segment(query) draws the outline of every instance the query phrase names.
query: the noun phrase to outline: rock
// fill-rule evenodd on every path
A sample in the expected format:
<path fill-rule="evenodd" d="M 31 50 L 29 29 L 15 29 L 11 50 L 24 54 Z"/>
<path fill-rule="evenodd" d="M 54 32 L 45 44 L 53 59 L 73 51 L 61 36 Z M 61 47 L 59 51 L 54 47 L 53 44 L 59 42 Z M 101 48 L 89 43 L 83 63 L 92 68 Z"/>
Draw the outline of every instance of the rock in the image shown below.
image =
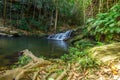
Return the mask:
<path fill-rule="evenodd" d="M 86 36 L 86 33 L 84 31 L 84 27 L 81 27 L 74 29 L 72 33 L 71 32 L 71 36 L 72 38 L 68 41 L 73 44 L 82 39 Z"/>
<path fill-rule="evenodd" d="M 0 33 L 0 36 L 6 36 L 8 34 L 2 33 Z"/>
<path fill-rule="evenodd" d="M 78 41 L 82 39 L 84 36 L 85 35 L 81 34 L 76 36 L 75 36 L 70 39 L 69 42 L 73 44 Z"/>
<path fill-rule="evenodd" d="M 11 34 L 18 34 L 18 32 L 16 31 L 10 31 Z"/>
<path fill-rule="evenodd" d="M 14 35 L 10 34 L 9 33 L 10 28 L 6 27 L 0 27 L 0 36 L 11 37 Z"/>
<path fill-rule="evenodd" d="M 0 27 L 0 32 L 4 32 L 8 31 L 8 28 L 6 27 Z"/>
<path fill-rule="evenodd" d="M 13 35 L 8 34 L 4 33 L 0 33 L 0 36 L 12 37 Z"/>
<path fill-rule="evenodd" d="M 112 61 L 116 59 L 120 59 L 120 42 L 116 43 L 115 43 L 107 45 L 95 47 L 91 49 L 90 48 L 90 53 L 93 54 L 94 57 L 102 61 L 103 62 L 107 62 Z"/>
<path fill-rule="evenodd" d="M 19 37 L 21 35 L 16 31 L 10 31 L 9 33 L 15 37 Z"/>
<path fill-rule="evenodd" d="M 17 30 L 15 31 L 11 30 L 11 28 L 7 27 L 0 27 L 0 36 L 1 36 L 14 37 L 12 36 L 17 37 L 21 36 L 20 35 Z"/>

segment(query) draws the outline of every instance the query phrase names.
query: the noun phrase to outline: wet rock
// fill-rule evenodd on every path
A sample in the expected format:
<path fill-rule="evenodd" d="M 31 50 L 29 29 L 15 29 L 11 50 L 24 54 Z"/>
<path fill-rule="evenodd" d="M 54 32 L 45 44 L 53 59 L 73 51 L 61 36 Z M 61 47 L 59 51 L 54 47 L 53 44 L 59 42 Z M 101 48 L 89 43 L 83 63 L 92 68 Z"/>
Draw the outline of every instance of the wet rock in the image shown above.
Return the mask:
<path fill-rule="evenodd" d="M 7 37 L 12 37 L 13 35 L 8 34 L 4 33 L 0 33 L 0 36 Z"/>
<path fill-rule="evenodd" d="M 6 32 L 10 29 L 9 28 L 5 27 L 0 27 L 0 32 Z"/>
<path fill-rule="evenodd" d="M 20 37 L 21 35 L 16 31 L 10 31 L 9 33 L 15 37 Z"/>

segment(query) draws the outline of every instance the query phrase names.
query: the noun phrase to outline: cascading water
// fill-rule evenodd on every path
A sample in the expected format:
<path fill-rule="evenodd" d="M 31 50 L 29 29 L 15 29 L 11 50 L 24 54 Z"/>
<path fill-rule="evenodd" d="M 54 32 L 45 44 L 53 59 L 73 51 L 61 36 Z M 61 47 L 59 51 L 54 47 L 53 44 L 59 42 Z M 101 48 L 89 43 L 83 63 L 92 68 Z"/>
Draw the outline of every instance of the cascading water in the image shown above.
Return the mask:
<path fill-rule="evenodd" d="M 70 38 L 70 37 L 72 30 L 69 30 L 63 33 L 53 34 L 48 36 L 48 39 L 61 40 L 65 40 L 69 38 Z"/>

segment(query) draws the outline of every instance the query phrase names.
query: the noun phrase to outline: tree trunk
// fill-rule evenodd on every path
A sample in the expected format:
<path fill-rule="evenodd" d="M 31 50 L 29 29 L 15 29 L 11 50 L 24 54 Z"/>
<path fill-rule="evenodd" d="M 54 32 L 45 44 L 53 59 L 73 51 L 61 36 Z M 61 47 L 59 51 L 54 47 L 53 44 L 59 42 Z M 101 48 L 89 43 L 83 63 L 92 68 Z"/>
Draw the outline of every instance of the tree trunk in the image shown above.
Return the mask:
<path fill-rule="evenodd" d="M 10 7 L 10 24 L 12 21 L 12 11 L 11 13 L 12 9 L 12 0 L 11 0 Z"/>
<path fill-rule="evenodd" d="M 107 0 L 107 11 L 109 11 L 109 0 Z"/>
<path fill-rule="evenodd" d="M 83 24 L 85 24 L 85 18 L 86 20 L 85 13 L 85 5 L 84 0 L 83 1 Z"/>
<path fill-rule="evenodd" d="M 36 0 L 34 0 L 34 6 L 33 17 L 33 21 L 35 17 L 35 10 L 36 4 Z"/>
<path fill-rule="evenodd" d="M 54 26 L 55 30 L 55 34 L 56 32 L 57 25 L 58 17 L 58 8 L 56 6 L 56 11 L 55 20 L 55 24 Z"/>
<path fill-rule="evenodd" d="M 4 0 L 4 8 L 3 15 L 3 19 L 4 23 L 3 21 L 4 28 L 6 25 L 6 0 Z"/>
<path fill-rule="evenodd" d="M 99 1 L 99 14 L 101 11 L 102 1 L 100 0 Z"/>

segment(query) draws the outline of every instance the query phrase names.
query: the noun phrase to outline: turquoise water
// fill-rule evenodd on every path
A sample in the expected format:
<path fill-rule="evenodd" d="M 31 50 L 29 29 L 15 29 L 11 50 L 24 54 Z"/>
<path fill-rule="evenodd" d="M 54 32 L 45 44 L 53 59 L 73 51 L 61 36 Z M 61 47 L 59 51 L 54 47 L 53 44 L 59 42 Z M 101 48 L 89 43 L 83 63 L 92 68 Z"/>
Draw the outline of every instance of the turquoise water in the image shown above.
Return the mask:
<path fill-rule="evenodd" d="M 68 52 L 67 49 L 68 51 L 68 44 L 66 42 L 62 41 L 49 40 L 45 38 L 31 37 L 0 37 L 0 62 L 1 60 L 0 65 L 7 65 L 11 64 L 16 61 L 19 55 L 18 52 L 23 50 L 26 49 L 30 49 L 28 50 L 32 51 L 33 54 L 39 57 L 39 56 L 43 56 L 53 58 L 57 58 Z"/>

